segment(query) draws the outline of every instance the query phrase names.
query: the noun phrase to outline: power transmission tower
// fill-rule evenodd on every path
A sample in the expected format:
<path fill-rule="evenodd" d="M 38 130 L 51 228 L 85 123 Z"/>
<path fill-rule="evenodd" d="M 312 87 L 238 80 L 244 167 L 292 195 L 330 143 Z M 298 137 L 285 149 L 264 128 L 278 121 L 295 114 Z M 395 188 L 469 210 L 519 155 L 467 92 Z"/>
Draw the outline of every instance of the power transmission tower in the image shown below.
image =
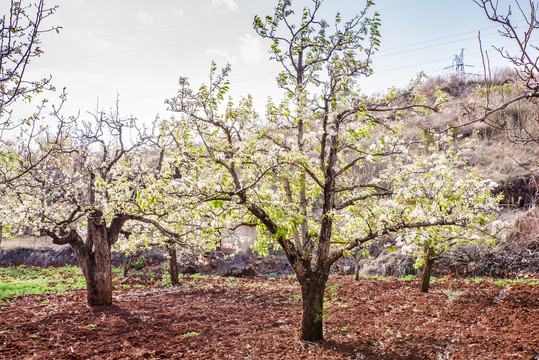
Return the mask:
<path fill-rule="evenodd" d="M 473 65 L 465 65 L 464 62 L 464 48 L 462 48 L 460 53 L 459 55 L 455 55 L 451 66 L 444 68 L 447 69 L 454 69 L 457 76 L 461 76 L 464 77 L 465 75 L 465 67 L 473 67 Z"/>

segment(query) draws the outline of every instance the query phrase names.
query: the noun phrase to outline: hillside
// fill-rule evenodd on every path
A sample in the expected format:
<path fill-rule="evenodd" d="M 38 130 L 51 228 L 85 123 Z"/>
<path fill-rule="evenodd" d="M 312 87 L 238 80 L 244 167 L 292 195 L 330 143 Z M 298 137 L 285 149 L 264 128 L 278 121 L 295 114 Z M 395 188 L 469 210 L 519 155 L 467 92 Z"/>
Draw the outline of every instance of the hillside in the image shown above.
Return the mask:
<path fill-rule="evenodd" d="M 430 78 L 395 96 L 391 106 L 398 106 L 407 101 L 413 96 L 429 106 L 434 106 L 439 98 L 444 99 L 437 111 L 401 116 L 390 115 L 385 120 L 393 125 L 397 123 L 402 126 L 402 135 L 410 142 L 428 142 L 433 133 L 450 134 L 462 152 L 467 164 L 473 167 L 480 176 L 494 180 L 499 186 L 493 191 L 504 195 L 497 217 L 506 224 L 505 240 L 499 240 L 495 246 L 489 247 L 480 243 L 454 249 L 437 260 L 436 274 L 447 274 L 485 276 L 515 276 L 539 272 L 539 214 L 535 206 L 538 200 L 539 147 L 538 116 L 539 112 L 536 101 L 523 100 L 510 105 L 496 112 L 485 121 L 472 121 L 481 117 L 488 110 L 496 108 L 519 94 L 520 84 L 513 71 L 506 69 L 493 74 L 488 91 L 484 81 L 471 77 Z M 399 253 L 389 253 L 381 244 L 368 249 L 374 260 L 359 260 L 360 274 L 367 275 L 402 276 L 416 271 L 412 268 L 413 259 Z"/>
<path fill-rule="evenodd" d="M 490 116 L 487 121 L 469 123 L 484 114 L 485 109 L 492 109 L 515 96 L 519 91 L 519 84 L 513 72 L 507 69 L 496 73 L 491 82 L 488 94 L 484 82 L 471 77 L 465 78 L 455 76 L 448 78 L 438 77 L 426 80 L 420 87 L 414 90 L 427 103 L 431 104 L 435 102 L 436 91 L 448 97 L 441 104 L 439 111 L 403 118 L 405 137 L 424 140 L 426 131 L 443 132 L 449 133 L 459 142 L 473 140 L 473 146 L 463 145 L 468 148 L 466 154 L 469 165 L 476 167 L 480 174 L 501 183 L 508 183 L 517 178 L 527 178 L 533 174 L 537 174 L 538 164 L 536 160 L 539 150 L 535 141 L 539 137 L 537 131 L 537 105 L 528 100 L 517 102 Z"/>

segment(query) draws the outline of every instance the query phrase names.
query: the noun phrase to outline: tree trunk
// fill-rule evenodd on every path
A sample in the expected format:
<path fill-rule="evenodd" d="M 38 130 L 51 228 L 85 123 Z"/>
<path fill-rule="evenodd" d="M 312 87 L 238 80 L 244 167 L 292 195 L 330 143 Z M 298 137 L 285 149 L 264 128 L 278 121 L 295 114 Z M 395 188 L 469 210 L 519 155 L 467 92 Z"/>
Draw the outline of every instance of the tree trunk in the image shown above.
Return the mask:
<path fill-rule="evenodd" d="M 174 244 L 168 244 L 167 248 L 169 257 L 169 272 L 172 284 L 174 285 L 178 285 L 179 283 L 178 272 L 178 268 L 177 257 L 176 248 Z"/>
<path fill-rule="evenodd" d="M 87 292 L 87 302 L 89 306 L 108 306 L 112 304 L 112 280 L 110 262 L 110 256 L 108 261 L 103 261 L 102 256 L 97 256 L 92 251 L 88 251 L 85 249 L 80 249 L 85 253 L 77 252 L 77 259 L 85 277 Z"/>
<path fill-rule="evenodd" d="M 2 244 L 3 236 L 3 226 L 4 225 L 0 224 L 0 245 Z"/>
<path fill-rule="evenodd" d="M 421 292 L 428 293 L 430 285 L 430 280 L 432 267 L 434 260 L 434 252 L 431 247 L 430 248 L 427 243 L 424 246 L 424 258 L 425 256 L 422 275 L 421 288 Z"/>
<path fill-rule="evenodd" d="M 355 281 L 359 281 L 359 273 L 360 267 L 359 267 L 361 256 L 357 250 L 354 256 L 355 270 Z"/>
<path fill-rule="evenodd" d="M 128 276 L 129 271 L 133 257 L 134 256 L 128 255 L 125 253 L 123 253 L 123 276 L 126 277 Z"/>
<path fill-rule="evenodd" d="M 300 281 L 302 296 L 302 318 L 300 332 L 300 340 L 304 341 L 315 342 L 323 340 L 323 321 L 324 311 L 323 307 L 324 301 L 324 293 L 326 286 L 328 276 L 318 276 L 320 277 L 307 278 Z"/>
<path fill-rule="evenodd" d="M 87 293 L 87 302 L 89 306 L 108 306 L 112 304 L 112 283 L 111 260 L 111 250 L 105 229 L 104 227 L 96 226 L 88 234 L 87 242 L 82 246 L 75 246 L 74 249 L 80 266 L 86 281 Z M 92 217 L 88 221 L 96 221 Z"/>
<path fill-rule="evenodd" d="M 112 280 L 111 257 L 111 247 L 117 240 L 123 225 L 130 217 L 123 215 L 116 216 L 112 219 L 110 227 L 108 229 L 101 210 L 96 210 L 87 217 L 88 224 L 86 238 L 85 242 L 76 230 L 72 229 L 67 230 L 62 228 L 53 230 L 45 228 L 41 229 L 42 234 L 50 236 L 55 244 L 60 245 L 69 244 L 73 249 L 86 281 L 87 293 L 87 302 L 89 306 L 108 306 L 112 304 Z M 93 197 L 89 198 L 93 201 Z"/>

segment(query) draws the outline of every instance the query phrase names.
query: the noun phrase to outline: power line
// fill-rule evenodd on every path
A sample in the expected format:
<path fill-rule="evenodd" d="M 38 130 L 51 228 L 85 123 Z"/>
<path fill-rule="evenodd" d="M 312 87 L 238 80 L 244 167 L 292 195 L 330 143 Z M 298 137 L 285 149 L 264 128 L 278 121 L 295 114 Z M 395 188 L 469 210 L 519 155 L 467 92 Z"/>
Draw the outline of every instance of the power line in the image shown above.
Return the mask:
<path fill-rule="evenodd" d="M 196 21 L 185 23 L 169 25 L 138 30 L 134 30 L 125 32 L 120 32 L 95 36 L 88 38 L 84 38 L 74 39 L 48 43 L 47 46 L 58 45 L 70 43 L 77 43 L 82 41 L 86 41 L 102 39 L 137 34 L 141 33 L 145 33 L 184 27 L 195 25 L 225 21 L 234 19 L 255 16 L 250 14 L 243 15 L 238 15 L 215 19 L 207 20 Z"/>
<path fill-rule="evenodd" d="M 408 53 L 421 50 L 430 49 L 436 47 L 442 46 L 455 43 L 459 43 L 463 41 L 472 40 L 476 38 L 477 37 L 471 37 L 469 38 L 459 39 L 442 43 L 439 43 L 427 46 L 401 51 L 390 53 L 388 54 L 384 52 L 382 52 L 378 53 L 383 55 L 379 55 L 375 54 L 374 57 L 379 58 L 389 56 Z M 485 35 L 481 37 L 483 38 L 491 36 L 498 34 L 496 33 L 491 33 L 489 34 L 485 34 Z"/>
<path fill-rule="evenodd" d="M 42 63 L 39 65 L 47 65 L 70 62 L 81 60 L 93 59 L 103 57 L 119 55 L 131 53 L 141 52 L 183 45 L 193 43 L 213 40 L 234 37 L 242 34 L 238 33 L 235 33 L 219 36 L 214 36 L 205 38 L 189 40 L 167 44 L 122 51 L 88 56 L 47 62 Z M 380 52 L 374 55 L 377 58 L 402 54 L 438 46 L 441 46 L 449 44 L 474 39 L 472 38 L 466 38 L 464 39 L 459 39 L 452 41 L 413 49 L 390 53 L 388 54 L 384 52 L 388 50 Z M 412 43 L 408 45 L 400 46 L 400 48 L 413 45 Z M 440 39 L 453 37 L 454 36 L 440 37 Z M 496 33 L 491 33 L 484 36 L 491 36 Z"/>
<path fill-rule="evenodd" d="M 83 57 L 74 58 L 62 60 L 52 61 L 41 63 L 39 65 L 47 65 L 83 60 L 98 58 L 103 57 L 119 55 L 123 54 L 140 52 L 164 48 L 177 46 L 211 40 L 227 38 L 237 36 L 240 34 L 235 32 L 235 34 L 231 34 L 219 36 L 214 36 L 207 38 L 187 40 L 185 41 L 166 44 L 149 47 L 134 49 L 96 55 L 92 55 Z"/>
<path fill-rule="evenodd" d="M 97 58 L 101 57 L 112 56 L 130 53 L 135 53 L 149 51 L 157 49 L 183 45 L 189 43 L 213 40 L 236 36 L 241 34 L 237 33 L 228 35 L 214 36 L 202 39 L 196 39 L 136 49 L 120 51 L 109 53 L 56 61 L 50 61 L 39 65 L 45 65 Z M 376 57 L 392 56 L 435 47 L 473 39 L 472 37 L 441 43 L 435 43 L 428 46 L 388 53 L 388 51 L 392 51 L 425 44 L 469 34 L 477 31 L 470 31 L 461 33 L 445 36 L 434 39 L 417 42 L 386 49 L 376 54 Z M 187 26 L 203 23 L 210 23 L 215 20 L 205 20 L 194 22 L 174 25 L 164 26 L 148 29 L 111 34 L 95 37 L 85 40 L 89 40 L 154 31 L 164 30 L 178 27 Z M 387 69 L 376 72 L 375 75 L 436 63 L 449 60 L 445 56 L 443 59 L 435 60 Z M 243 83 L 276 76 L 276 72 L 238 78 L 230 80 L 234 83 Z M 427 0 L 381 9 L 382 10 L 405 7 L 432 1 L 433 0 Z M 244 15 L 240 16 L 233 16 L 216 20 L 214 21 L 221 21 L 233 19 L 251 15 Z M 74 42 L 79 40 L 68 40 L 68 41 L 57 43 L 58 44 Z M 496 26 L 479 29 L 482 30 L 496 28 Z M 487 37 L 496 34 L 494 33 L 486 34 Z M 509 45 L 507 48 L 513 47 Z M 471 54 L 478 54 L 478 52 Z"/>
<path fill-rule="evenodd" d="M 141 52 L 183 45 L 190 43 L 221 39 L 240 35 L 240 33 L 226 35 L 209 37 L 200 39 L 196 39 L 173 43 L 136 49 L 119 51 L 110 53 L 53 61 L 42 63 L 39 65 L 49 65 L 59 63 L 71 62 L 81 60 L 94 59 L 102 57 Z M 408 44 L 386 49 L 375 54 L 375 58 L 380 58 L 408 53 L 413 51 L 417 51 L 473 39 L 473 38 L 458 39 L 447 42 L 434 44 L 413 49 L 387 53 L 389 51 L 395 50 L 442 40 L 497 27 L 493 26 L 477 30 L 454 34 L 433 39 Z M 222 21 L 244 17 L 253 16 L 251 14 L 245 15 L 231 16 L 214 20 L 208 20 L 196 21 L 182 24 L 178 24 L 133 31 L 117 33 L 94 37 L 88 40 L 99 39 L 152 31 L 156 31 L 185 26 Z M 383 10 L 405 7 L 432 1 L 434 0 L 426 0 L 380 9 Z M 62 44 L 81 41 L 79 40 L 70 40 L 53 44 Z M 485 34 L 484 37 L 494 35 L 495 33 Z"/>
<path fill-rule="evenodd" d="M 455 37 L 463 35 L 465 35 L 473 33 L 477 34 L 479 31 L 488 30 L 496 28 L 500 28 L 497 26 L 491 26 L 493 27 L 488 27 L 480 29 L 474 30 L 469 31 L 456 34 L 449 35 L 437 38 L 422 41 L 408 44 L 395 47 L 386 49 L 383 51 L 391 51 L 412 46 L 425 44 L 428 43 Z"/>
<path fill-rule="evenodd" d="M 375 74 L 385 73 L 404 69 L 409 68 L 417 67 L 418 66 L 441 62 L 443 61 L 447 61 L 447 57 L 443 57 L 445 58 L 442 58 L 425 62 L 408 65 L 380 71 L 375 72 Z M 516 44 L 508 46 L 504 47 L 506 48 L 513 48 L 519 46 Z M 470 53 L 470 55 L 476 55 L 481 53 L 478 51 Z"/>
<path fill-rule="evenodd" d="M 449 35 L 437 38 L 422 41 L 385 49 L 379 52 L 379 54 L 384 54 L 381 56 L 387 56 L 385 52 L 413 46 L 420 45 L 441 40 L 443 40 L 473 33 L 478 34 L 480 31 L 493 29 L 498 28 L 499 30 L 499 26 L 495 25 L 496 26 L 487 27 L 475 30 L 454 34 Z M 471 40 L 478 37 L 476 36 L 463 39 L 458 39 L 454 41 L 436 44 L 415 49 L 410 51 L 420 50 L 436 46 L 444 45 L 460 41 Z M 482 37 L 492 36 L 498 34 L 497 30 L 496 32 L 487 33 L 486 35 L 482 35 Z M 515 25 L 524 22 L 524 20 L 514 22 Z M 393 54 L 399 54 L 402 52 L 397 52 Z"/>
<path fill-rule="evenodd" d="M 186 27 L 195 25 L 213 23 L 237 19 L 240 18 L 249 18 L 253 17 L 259 14 L 253 13 L 238 15 L 219 18 L 215 19 L 196 21 L 189 22 L 185 23 L 162 26 L 130 31 L 107 34 L 100 35 L 89 38 L 81 38 L 48 43 L 47 46 L 57 45 L 77 42 L 101 39 L 109 38 L 113 37 L 131 35 L 135 34 L 152 32 L 169 29 Z M 397 8 L 405 7 L 427 2 L 434 1 L 432 0 L 425 0 L 418 2 L 380 9 L 381 10 L 385 10 Z"/>
<path fill-rule="evenodd" d="M 196 39 L 173 43 L 155 46 L 109 53 L 62 60 L 45 62 L 39 65 L 49 65 L 57 63 L 62 63 L 80 60 L 93 59 L 101 57 L 112 56 L 129 53 L 133 53 L 145 51 L 188 44 L 191 43 L 206 41 L 231 37 L 240 35 L 240 33 Z M 429 40 L 407 44 L 383 50 L 374 55 L 377 58 L 396 55 L 450 44 L 463 41 L 472 40 L 473 38 L 456 39 L 456 40 L 417 48 L 413 49 L 390 53 L 386 52 L 399 49 L 432 42 L 455 37 L 498 27 L 493 26 L 461 33 L 449 35 Z M 193 22 L 185 24 L 165 26 L 130 32 L 117 33 L 95 37 L 86 40 L 91 40 L 118 36 L 151 31 L 155 31 L 177 27 L 193 25 L 194 24 L 213 22 L 215 20 L 205 20 L 203 21 Z M 220 21 L 243 17 L 252 16 L 250 15 L 243 15 L 241 16 L 233 16 L 216 20 Z M 433 0 L 428 0 L 400 6 L 392 7 L 395 8 L 432 1 Z M 79 40 L 69 40 L 64 42 L 52 43 L 53 44 L 61 44 L 81 41 Z M 495 35 L 497 33 L 490 33 L 483 36 L 484 37 Z"/>
<path fill-rule="evenodd" d="M 73 43 L 92 40 L 103 39 L 120 36 L 132 35 L 134 34 L 145 33 L 176 28 L 186 27 L 195 25 L 213 23 L 241 18 L 248 18 L 258 15 L 255 13 L 246 14 L 231 16 L 215 19 L 196 21 L 185 23 L 162 26 L 130 31 L 99 35 L 88 38 L 81 38 L 48 43 L 47 46 L 60 45 L 62 44 Z M 379 9 L 378 11 L 406 7 L 432 1 L 434 0 L 425 0 L 416 2 Z M 415 45 L 419 43 L 414 44 L 404 45 L 405 46 Z M 481 30 L 489 29 L 490 28 L 480 29 Z M 402 45 L 396 48 L 404 47 Z M 452 35 L 457 37 L 458 35 Z M 429 41 L 435 41 L 436 39 Z"/>

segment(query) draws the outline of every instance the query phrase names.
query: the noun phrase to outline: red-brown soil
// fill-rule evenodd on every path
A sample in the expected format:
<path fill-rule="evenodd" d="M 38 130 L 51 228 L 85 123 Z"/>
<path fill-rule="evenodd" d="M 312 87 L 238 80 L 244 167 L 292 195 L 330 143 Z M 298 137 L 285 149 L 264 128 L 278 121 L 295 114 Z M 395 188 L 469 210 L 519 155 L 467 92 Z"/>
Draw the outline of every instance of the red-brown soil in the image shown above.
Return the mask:
<path fill-rule="evenodd" d="M 418 281 L 361 279 L 358 283 L 349 277 L 333 277 L 328 287 L 328 313 L 325 321 L 325 341 L 316 344 L 298 342 L 296 337 L 300 316 L 299 290 L 295 279 L 184 278 L 178 287 L 163 287 L 147 278 L 130 276 L 130 288 L 117 288 L 113 306 L 108 308 L 90 308 L 85 305 L 85 290 L 59 295 L 39 295 L 19 297 L 0 307 L 0 358 L 5 359 L 472 359 L 539 359 L 539 287 L 521 284 L 505 287 L 486 282 L 466 284 L 462 279 L 434 283 L 430 294 L 420 294 Z"/>

